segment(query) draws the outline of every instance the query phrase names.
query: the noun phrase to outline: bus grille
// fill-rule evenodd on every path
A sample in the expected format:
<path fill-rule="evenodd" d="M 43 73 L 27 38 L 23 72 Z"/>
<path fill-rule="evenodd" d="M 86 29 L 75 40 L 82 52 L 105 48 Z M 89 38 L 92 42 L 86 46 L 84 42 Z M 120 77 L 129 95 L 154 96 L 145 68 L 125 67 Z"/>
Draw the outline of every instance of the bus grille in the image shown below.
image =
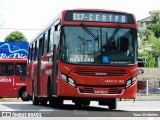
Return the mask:
<path fill-rule="evenodd" d="M 87 76 L 108 76 L 106 77 L 111 76 L 122 76 L 128 73 L 123 69 L 115 68 L 96 68 L 98 69 L 92 68 L 76 68 L 73 70 L 73 74 L 74 73 L 78 75 Z"/>
<path fill-rule="evenodd" d="M 94 88 L 89 87 L 85 87 L 83 88 L 79 88 L 79 92 L 85 94 L 96 94 L 94 92 Z M 107 91 L 108 91 L 107 94 L 122 94 L 123 89 L 122 91 L 122 89 L 114 88 L 108 88 Z"/>

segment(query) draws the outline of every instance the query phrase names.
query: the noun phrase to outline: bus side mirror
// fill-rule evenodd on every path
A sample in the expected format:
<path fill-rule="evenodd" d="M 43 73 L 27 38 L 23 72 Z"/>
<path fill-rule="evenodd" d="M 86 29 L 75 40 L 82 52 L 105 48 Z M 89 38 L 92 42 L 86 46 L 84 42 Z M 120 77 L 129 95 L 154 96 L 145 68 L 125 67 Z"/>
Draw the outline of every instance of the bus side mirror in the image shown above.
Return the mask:
<path fill-rule="evenodd" d="M 138 69 L 138 74 L 140 75 L 144 73 L 144 70 L 142 69 Z"/>

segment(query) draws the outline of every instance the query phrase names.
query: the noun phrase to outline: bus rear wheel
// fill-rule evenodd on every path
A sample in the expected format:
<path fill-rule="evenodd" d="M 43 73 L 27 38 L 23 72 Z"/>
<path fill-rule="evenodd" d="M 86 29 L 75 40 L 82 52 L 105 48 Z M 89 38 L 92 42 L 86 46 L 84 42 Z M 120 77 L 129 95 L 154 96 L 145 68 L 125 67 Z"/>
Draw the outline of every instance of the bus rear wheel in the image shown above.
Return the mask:
<path fill-rule="evenodd" d="M 47 105 L 47 101 L 45 100 L 41 101 L 40 100 L 41 105 L 46 106 Z"/>
<path fill-rule="evenodd" d="M 35 95 L 34 86 L 32 84 L 32 101 L 33 105 L 39 105 L 39 101 L 37 97 Z"/>

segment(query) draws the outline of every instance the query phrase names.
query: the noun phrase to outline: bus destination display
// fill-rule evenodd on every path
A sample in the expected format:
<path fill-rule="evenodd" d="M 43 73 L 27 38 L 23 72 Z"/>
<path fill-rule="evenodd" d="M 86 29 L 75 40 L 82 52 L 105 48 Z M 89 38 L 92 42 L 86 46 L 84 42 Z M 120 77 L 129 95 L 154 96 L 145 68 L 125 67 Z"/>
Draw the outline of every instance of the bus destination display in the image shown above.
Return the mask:
<path fill-rule="evenodd" d="M 126 23 L 130 22 L 127 20 L 129 19 L 128 16 L 129 18 L 128 14 L 122 14 L 114 13 L 98 12 L 69 12 L 65 17 L 66 20 L 79 21 L 94 22 L 106 22 L 121 23 Z"/>

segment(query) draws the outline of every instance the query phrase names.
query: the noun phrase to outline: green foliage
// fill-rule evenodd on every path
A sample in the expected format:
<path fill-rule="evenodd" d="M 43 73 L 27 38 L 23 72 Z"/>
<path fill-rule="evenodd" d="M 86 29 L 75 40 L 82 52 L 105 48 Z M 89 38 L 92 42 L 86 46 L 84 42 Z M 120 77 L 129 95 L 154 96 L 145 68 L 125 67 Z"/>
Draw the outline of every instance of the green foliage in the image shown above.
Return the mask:
<path fill-rule="evenodd" d="M 160 22 L 158 22 L 154 24 L 151 24 L 147 27 L 148 29 L 153 31 L 155 36 L 155 37 L 159 38 L 160 36 Z"/>
<path fill-rule="evenodd" d="M 139 58 L 140 57 L 144 57 L 148 60 L 147 61 L 146 67 L 157 67 L 157 64 L 156 57 L 159 57 L 160 55 L 160 14 L 156 13 L 153 13 L 151 17 L 151 21 L 152 20 L 150 24 L 148 25 L 146 30 L 145 33 L 141 34 L 143 33 L 138 33 L 140 34 L 139 36 L 141 40 L 141 46 L 142 44 L 141 48 L 145 48 L 148 45 L 152 45 L 152 50 L 140 53 L 138 53 Z"/>
<path fill-rule="evenodd" d="M 25 36 L 20 32 L 18 31 L 16 31 L 11 33 L 5 38 L 5 42 L 27 42 L 27 40 Z"/>
<path fill-rule="evenodd" d="M 148 52 L 139 52 L 138 55 L 140 57 L 148 56 Z"/>
<path fill-rule="evenodd" d="M 152 53 L 148 51 L 149 52 L 144 52 L 138 53 L 139 58 L 140 57 L 143 57 L 147 59 L 147 62 L 146 67 L 148 67 L 152 68 L 157 67 L 157 64 L 155 58 L 152 54 Z"/>
<path fill-rule="evenodd" d="M 160 21 L 160 17 L 158 13 L 153 13 L 151 17 L 151 19 L 153 24 L 158 23 L 156 22 Z"/>
<path fill-rule="evenodd" d="M 156 67 L 156 64 L 155 57 L 152 56 L 152 54 L 148 54 L 148 62 L 147 60 L 148 64 L 148 67 L 152 67 L 150 68 Z"/>
<path fill-rule="evenodd" d="M 151 20 L 151 24 L 147 26 L 147 30 L 150 30 L 154 32 L 155 37 L 159 38 L 160 36 L 160 15 L 158 13 L 154 13 L 153 15 L 152 13 Z"/>
<path fill-rule="evenodd" d="M 156 39 L 153 39 L 152 46 L 152 51 L 151 52 L 153 56 L 159 57 L 160 55 L 160 38 Z"/>

